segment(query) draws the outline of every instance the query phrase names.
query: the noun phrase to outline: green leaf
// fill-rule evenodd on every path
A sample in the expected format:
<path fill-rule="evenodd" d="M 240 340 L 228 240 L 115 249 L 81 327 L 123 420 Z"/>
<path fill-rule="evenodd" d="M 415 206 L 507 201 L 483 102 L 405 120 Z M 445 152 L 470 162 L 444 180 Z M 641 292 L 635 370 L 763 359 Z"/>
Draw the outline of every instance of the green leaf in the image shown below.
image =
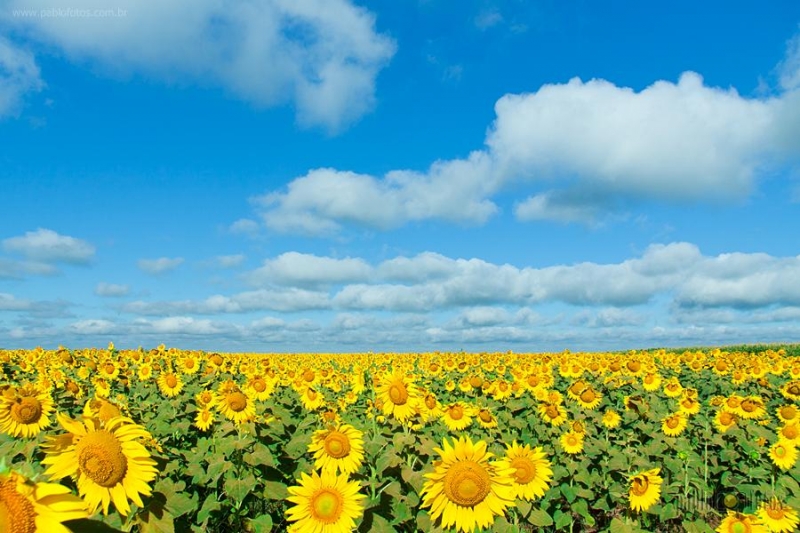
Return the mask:
<path fill-rule="evenodd" d="M 370 528 L 370 532 L 377 533 L 394 533 L 395 530 L 388 520 L 380 515 L 374 513 L 371 515 L 372 519 L 372 527 Z"/>
<path fill-rule="evenodd" d="M 421 471 L 413 471 L 410 467 L 406 467 L 401 470 L 401 477 L 418 493 L 420 493 L 424 484 L 424 479 L 423 475 Z"/>
<path fill-rule="evenodd" d="M 659 514 L 659 518 L 663 521 L 665 521 L 676 518 L 681 515 L 673 504 L 667 502 L 662 508 Z"/>
<path fill-rule="evenodd" d="M 191 496 L 183 492 L 178 492 L 167 495 L 166 510 L 174 517 L 178 517 L 191 512 L 197 508 L 198 503 L 196 495 Z"/>
<path fill-rule="evenodd" d="M 560 490 L 567 500 L 570 503 L 574 502 L 577 496 L 574 488 L 568 485 L 561 485 Z"/>
<path fill-rule="evenodd" d="M 245 454 L 244 459 L 245 462 L 253 466 L 259 466 L 274 467 L 275 463 L 273 455 L 267 446 L 259 442 L 255 444 L 253 451 Z"/>
<path fill-rule="evenodd" d="M 587 525 L 592 526 L 595 524 L 595 520 L 589 511 L 588 505 L 587 501 L 582 499 L 577 499 L 571 507 L 574 512 L 575 512 L 584 519 Z"/>
<path fill-rule="evenodd" d="M 532 511 L 528 517 L 528 522 L 535 526 L 540 527 L 546 527 L 551 526 L 554 522 L 551 516 L 545 511 L 541 509 L 536 509 Z"/>
<path fill-rule="evenodd" d="M 682 525 L 686 533 L 714 533 L 714 529 L 705 522 L 701 520 L 691 522 L 689 521 L 684 521 Z"/>
<path fill-rule="evenodd" d="M 221 509 L 221 505 L 217 498 L 216 492 L 212 492 L 206 499 L 197 514 L 197 521 L 201 523 L 201 524 L 205 524 L 212 512 L 217 511 Z"/>
<path fill-rule="evenodd" d="M 560 511 L 556 511 L 555 516 L 555 525 L 557 529 L 565 528 L 573 522 L 572 514 L 568 513 L 564 513 Z"/>
<path fill-rule="evenodd" d="M 495 519 L 491 529 L 492 532 L 502 533 L 506 533 L 512 530 L 512 526 L 504 516 L 497 516 Z"/>
<path fill-rule="evenodd" d="M 224 488 L 226 493 L 237 502 L 242 502 L 247 495 L 249 494 L 256 484 L 256 479 L 252 474 L 248 474 L 243 478 L 228 477 L 225 481 Z"/>
<path fill-rule="evenodd" d="M 137 521 L 140 533 L 174 533 L 174 518 L 165 510 L 164 505 L 160 500 L 154 498 L 150 503 L 145 510 L 137 515 Z"/>
<path fill-rule="evenodd" d="M 618 518 L 615 518 L 611 521 L 609 529 L 610 533 L 633 533 L 634 530 L 632 526 L 624 522 Z"/>
<path fill-rule="evenodd" d="M 269 533 L 273 528 L 273 524 L 272 517 L 267 514 L 258 517 L 254 519 L 249 519 L 248 523 L 253 533 Z"/>
<path fill-rule="evenodd" d="M 517 509 L 522 517 L 526 517 L 530 512 L 532 508 L 531 502 L 524 500 L 519 500 L 517 503 Z"/>
<path fill-rule="evenodd" d="M 285 499 L 288 495 L 287 487 L 284 483 L 272 481 L 263 481 L 264 489 L 263 494 L 266 499 L 271 500 L 281 500 Z"/>

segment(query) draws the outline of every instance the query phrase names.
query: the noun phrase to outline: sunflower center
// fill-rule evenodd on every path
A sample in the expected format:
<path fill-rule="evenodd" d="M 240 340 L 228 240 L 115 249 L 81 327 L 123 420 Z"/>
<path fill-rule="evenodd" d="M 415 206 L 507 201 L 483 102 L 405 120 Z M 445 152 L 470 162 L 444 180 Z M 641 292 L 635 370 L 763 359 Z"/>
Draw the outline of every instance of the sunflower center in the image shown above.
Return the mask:
<path fill-rule="evenodd" d="M 585 403 L 590 403 L 594 401 L 596 397 L 596 396 L 595 392 L 591 389 L 586 389 L 580 396 L 581 400 Z"/>
<path fill-rule="evenodd" d="M 266 383 L 262 378 L 258 378 L 253 381 L 252 386 L 253 389 L 258 392 L 264 392 L 266 389 Z"/>
<path fill-rule="evenodd" d="M 449 408 L 448 413 L 451 419 L 456 420 L 463 418 L 463 408 L 459 405 L 454 405 Z"/>
<path fill-rule="evenodd" d="M 774 451 L 775 455 L 779 458 L 783 458 L 786 454 L 786 450 L 782 445 L 778 445 L 775 449 Z"/>
<path fill-rule="evenodd" d="M 733 415 L 727 412 L 723 411 L 720 416 L 720 420 L 721 424 L 726 425 L 728 425 L 732 424 L 733 420 Z"/>
<path fill-rule="evenodd" d="M 491 486 L 491 479 L 489 474 L 483 466 L 471 460 L 463 460 L 450 467 L 443 481 L 445 493 L 449 500 L 461 506 L 472 507 L 482 502 L 490 492 Z"/>
<path fill-rule="evenodd" d="M 307 370 L 303 373 L 303 379 L 307 382 L 311 383 L 310 382 L 314 381 L 315 378 L 315 374 L 311 369 Z"/>
<path fill-rule="evenodd" d="M 427 408 L 433 410 L 436 406 L 436 401 L 435 397 L 431 395 L 427 395 L 425 399 L 425 404 Z"/>
<path fill-rule="evenodd" d="M 228 394 L 226 398 L 226 402 L 230 409 L 235 412 L 241 412 L 246 408 L 247 404 L 247 399 L 246 395 L 241 392 L 237 391 Z"/>
<path fill-rule="evenodd" d="M 389 390 L 389 396 L 392 402 L 396 405 L 402 405 L 406 404 L 409 396 L 408 392 L 404 384 L 400 382 L 394 382 L 391 386 Z"/>
<path fill-rule="evenodd" d="M 114 487 L 123 480 L 126 474 L 128 465 L 126 457 L 117 438 L 105 429 L 89 433 L 80 440 L 76 449 L 80 471 L 97 484 L 106 488 Z"/>
<path fill-rule="evenodd" d="M 340 431 L 334 430 L 327 435 L 324 441 L 324 448 L 327 454 L 332 457 L 337 459 L 345 457 L 349 454 L 351 447 L 348 437 Z"/>
<path fill-rule="evenodd" d="M 636 477 L 633 481 L 632 485 L 632 489 L 631 489 L 636 496 L 641 496 L 645 494 L 648 490 L 649 484 L 647 479 L 643 477 Z"/>
<path fill-rule="evenodd" d="M 787 420 L 791 420 L 795 418 L 797 414 L 797 409 L 793 406 L 783 406 L 780 411 L 782 417 Z"/>
<path fill-rule="evenodd" d="M 482 386 L 483 382 L 483 379 L 479 376 L 472 376 L 469 381 L 470 385 L 474 388 L 478 388 Z"/>
<path fill-rule="evenodd" d="M 678 427 L 680 422 L 678 418 L 676 417 L 669 417 L 667 420 L 667 425 L 670 429 L 674 429 Z"/>
<path fill-rule="evenodd" d="M 492 417 L 491 413 L 487 410 L 483 409 L 479 411 L 479 417 L 482 421 L 487 423 L 492 421 Z"/>
<path fill-rule="evenodd" d="M 112 363 L 107 363 L 104 367 L 105 372 L 110 375 L 114 373 L 115 367 Z"/>
<path fill-rule="evenodd" d="M 766 507 L 766 512 L 772 519 L 777 520 L 783 520 L 785 513 L 782 507 L 781 507 L 771 505 Z"/>
<path fill-rule="evenodd" d="M 16 422 L 22 424 L 31 424 L 36 422 L 41 418 L 42 412 L 42 405 L 36 398 L 30 397 L 23 397 L 15 402 L 11 408 L 11 417 Z"/>
<path fill-rule="evenodd" d="M 800 385 L 796 384 L 792 384 L 787 389 L 790 394 L 795 395 L 800 395 Z"/>
<path fill-rule="evenodd" d="M 546 414 L 548 418 L 553 419 L 557 418 L 559 416 L 559 412 L 557 408 L 555 406 L 551 405 L 547 407 L 545 414 Z"/>
<path fill-rule="evenodd" d="M 175 388 L 177 385 L 177 380 L 176 376 L 172 374 L 168 374 L 165 378 L 165 382 L 169 388 Z"/>
<path fill-rule="evenodd" d="M 748 533 L 752 531 L 749 525 L 745 523 L 740 520 L 738 520 L 729 525 L 728 531 L 731 533 Z"/>
<path fill-rule="evenodd" d="M 786 438 L 791 440 L 795 440 L 800 434 L 796 425 L 786 425 L 781 431 L 782 435 Z"/>
<path fill-rule="evenodd" d="M 331 524 L 336 522 L 341 514 L 343 507 L 343 499 L 341 494 L 337 491 L 329 489 L 322 489 L 312 497 L 311 506 L 311 513 L 316 521 L 322 522 L 326 524 Z"/>
<path fill-rule="evenodd" d="M 537 469 L 535 464 L 530 459 L 523 457 L 517 457 L 511 461 L 511 466 L 516 469 L 514 476 L 518 484 L 526 484 L 532 481 L 536 476 Z"/>
<path fill-rule="evenodd" d="M 579 443 L 578 438 L 574 435 L 569 435 L 567 436 L 566 441 L 567 445 L 571 447 L 577 446 Z"/>
<path fill-rule="evenodd" d="M 211 356 L 210 361 L 213 365 L 218 366 L 219 366 L 223 364 L 223 360 L 221 356 L 217 354 L 215 354 Z"/>
<path fill-rule="evenodd" d="M 190 359 L 185 360 L 184 364 L 185 368 L 190 370 L 194 368 L 195 367 L 195 363 L 194 359 L 188 358 Z"/>
<path fill-rule="evenodd" d="M 626 366 L 627 366 L 628 370 L 632 372 L 636 372 L 639 371 L 641 367 L 641 363 L 637 361 L 629 361 Z"/>
<path fill-rule="evenodd" d="M 752 401 L 746 400 L 741 404 L 742 409 L 746 412 L 751 412 L 755 411 L 756 407 L 754 403 Z"/>
<path fill-rule="evenodd" d="M 13 478 L 0 483 L 0 531 L 11 533 L 35 533 L 36 529 L 35 520 L 36 514 L 33 506 L 27 498 L 17 492 Z"/>

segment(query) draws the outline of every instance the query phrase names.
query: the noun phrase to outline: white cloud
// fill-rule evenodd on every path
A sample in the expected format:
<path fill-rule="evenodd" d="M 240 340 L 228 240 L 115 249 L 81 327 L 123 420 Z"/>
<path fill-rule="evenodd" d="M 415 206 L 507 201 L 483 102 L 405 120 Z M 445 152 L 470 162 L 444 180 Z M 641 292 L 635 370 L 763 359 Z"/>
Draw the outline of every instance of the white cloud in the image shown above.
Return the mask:
<path fill-rule="evenodd" d="M 215 257 L 213 262 L 217 267 L 222 268 L 234 268 L 239 266 L 243 263 L 246 258 L 243 254 L 237 254 L 233 255 L 227 255 L 219 256 Z"/>
<path fill-rule="evenodd" d="M 41 228 L 35 231 L 26 232 L 24 236 L 12 237 L 3 240 L 2 244 L 4 251 L 23 255 L 29 259 L 40 262 L 60 262 L 82 264 L 89 262 L 95 253 L 95 247 L 88 242 L 72 237 L 61 235 L 54 231 Z"/>
<path fill-rule="evenodd" d="M 27 275 L 38 275 L 43 276 L 54 275 L 59 272 L 58 268 L 53 265 L 36 261 L 19 261 L 6 258 L 0 258 L 0 279 L 5 278 L 17 279 L 25 277 Z"/>
<path fill-rule="evenodd" d="M 483 149 L 472 152 L 467 159 L 437 160 L 427 171 L 395 170 L 381 177 L 329 168 L 315 169 L 291 181 L 284 190 L 268 192 L 256 201 L 265 225 L 275 231 L 323 235 L 337 232 L 346 224 L 384 230 L 398 227 L 410 222 L 433 219 L 481 224 L 499 211 L 492 198 L 523 183 L 541 190 L 515 206 L 518 219 L 589 223 L 625 203 L 647 199 L 670 202 L 735 202 L 749 196 L 768 169 L 787 162 L 789 156 L 800 154 L 800 89 L 763 99 L 743 97 L 733 88 L 708 87 L 698 73 L 684 72 L 676 83 L 660 80 L 639 91 L 599 79 L 585 81 L 575 78 L 564 84 L 546 84 L 533 93 L 505 95 L 495 103 L 496 119 L 489 129 Z"/>
<path fill-rule="evenodd" d="M 87 319 L 77 321 L 69 325 L 67 329 L 71 333 L 82 335 L 100 335 L 109 334 L 115 332 L 117 328 L 116 324 L 110 321 L 101 319 Z"/>
<path fill-rule="evenodd" d="M 320 125 L 335 131 L 372 109 L 375 103 L 375 78 L 393 54 L 396 46 L 390 38 L 375 31 L 375 16 L 347 0 L 278 0 L 236 2 L 232 0 L 167 0 L 160 2 L 119 0 L 111 6 L 99 0 L 9 0 L 4 9 L 6 23 L 41 41 L 59 48 L 69 57 L 80 62 L 90 61 L 103 67 L 112 74 L 141 73 L 170 82 L 197 82 L 216 85 L 236 96 L 259 106 L 270 106 L 290 102 L 294 104 L 299 122 L 305 125 Z M 14 9 L 108 9 L 122 16 L 90 17 L 14 17 Z"/>
<path fill-rule="evenodd" d="M 236 234 L 254 235 L 259 231 L 259 226 L 257 222 L 250 219 L 243 218 L 237 220 L 233 223 L 228 228 L 230 232 Z"/>
<path fill-rule="evenodd" d="M 474 19 L 474 23 L 477 28 L 481 30 L 485 30 L 499 24 L 503 21 L 502 15 L 495 9 L 488 9 L 480 12 Z"/>
<path fill-rule="evenodd" d="M 158 275 L 169 272 L 175 269 L 184 262 L 184 258 L 171 258 L 163 257 L 156 259 L 141 259 L 136 263 L 139 269 L 151 275 Z"/>
<path fill-rule="evenodd" d="M 781 87 L 785 90 L 792 90 L 800 88 L 800 33 L 787 42 L 787 50 L 785 58 L 778 67 L 779 79 Z"/>
<path fill-rule="evenodd" d="M 244 313 L 265 310 L 288 312 L 304 310 L 324 309 L 329 307 L 329 299 L 326 293 L 294 288 L 282 288 L 280 289 L 262 289 L 239 293 L 231 296 L 215 295 L 200 301 L 187 300 L 181 301 L 157 301 L 153 302 L 135 301 L 122 305 L 121 310 L 128 313 L 143 315 L 158 316 L 193 314 L 213 314 Z"/>
<path fill-rule="evenodd" d="M 265 260 L 263 266 L 246 274 L 245 279 L 250 283 L 257 286 L 273 283 L 282 285 L 311 286 L 341 283 L 364 279 L 370 276 L 372 269 L 363 259 L 347 258 L 339 259 L 295 252 L 286 252 L 273 259 Z"/>
<path fill-rule="evenodd" d="M 102 297 L 120 297 L 128 295 L 130 291 L 130 287 L 127 285 L 107 283 L 108 282 L 99 282 L 95 288 L 95 294 Z"/>
<path fill-rule="evenodd" d="M 17 115 L 22 105 L 24 95 L 29 92 L 40 90 L 44 85 L 40 77 L 40 71 L 33 56 L 30 52 L 17 47 L 4 37 L 0 36 L 0 118 Z"/>

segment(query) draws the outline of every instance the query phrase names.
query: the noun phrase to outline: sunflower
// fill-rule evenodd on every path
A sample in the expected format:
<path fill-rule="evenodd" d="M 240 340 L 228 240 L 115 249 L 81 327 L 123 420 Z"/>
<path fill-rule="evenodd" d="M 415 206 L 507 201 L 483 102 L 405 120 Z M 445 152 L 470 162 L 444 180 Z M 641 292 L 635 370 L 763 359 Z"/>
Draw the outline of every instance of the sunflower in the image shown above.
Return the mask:
<path fill-rule="evenodd" d="M 204 407 L 213 407 L 214 403 L 216 399 L 214 392 L 208 389 L 204 389 L 196 394 L 195 398 L 199 406 Z"/>
<path fill-rule="evenodd" d="M 301 403 L 306 410 L 313 411 L 325 405 L 325 396 L 317 390 L 311 387 L 305 387 L 299 391 Z"/>
<path fill-rule="evenodd" d="M 719 410 L 714 418 L 714 423 L 718 430 L 723 433 L 735 425 L 736 425 L 738 418 L 735 414 L 725 410 Z"/>
<path fill-rule="evenodd" d="M 476 416 L 476 419 L 481 426 L 482 427 L 487 429 L 494 428 L 498 426 L 498 422 L 496 418 L 488 407 L 484 407 L 479 409 Z"/>
<path fill-rule="evenodd" d="M 674 437 L 680 435 L 686 428 L 688 424 L 688 420 L 686 414 L 681 411 L 669 415 L 662 419 L 662 430 L 664 434 L 670 437 Z"/>
<path fill-rule="evenodd" d="M 732 511 L 728 511 L 726 517 L 722 521 L 715 531 L 719 533 L 769 533 L 769 530 L 761 524 L 757 516 L 752 514 L 744 514 Z"/>
<path fill-rule="evenodd" d="M 96 396 L 94 399 L 89 399 L 84 406 L 83 415 L 86 418 L 95 418 L 104 423 L 118 416 L 122 416 L 122 412 L 119 406 L 107 399 Z"/>
<path fill-rule="evenodd" d="M 545 421 L 556 427 L 561 425 L 567 421 L 567 411 L 563 406 L 557 403 L 545 403 L 539 405 L 538 410 L 541 418 Z"/>
<path fill-rule="evenodd" d="M 26 385 L 17 389 L 9 388 L 0 398 L 0 432 L 6 433 L 13 437 L 20 437 L 29 438 L 37 435 L 51 423 L 49 416 L 53 409 L 53 401 L 50 395 L 37 389 L 31 385 Z"/>
<path fill-rule="evenodd" d="M 661 376 L 657 373 L 648 373 L 642 378 L 642 382 L 643 388 L 647 391 L 652 392 L 657 390 L 661 387 L 662 380 Z"/>
<path fill-rule="evenodd" d="M 416 406 L 419 401 L 419 392 L 413 381 L 408 379 L 405 374 L 396 369 L 393 373 L 385 375 L 375 390 L 377 397 L 381 399 L 383 403 L 383 413 L 388 416 L 391 415 L 399 421 L 404 422 L 414 415 L 416 410 Z"/>
<path fill-rule="evenodd" d="M 645 511 L 658 501 L 660 497 L 661 487 L 663 480 L 658 474 L 660 473 L 660 467 L 643 472 L 641 472 L 631 477 L 629 495 L 630 508 L 635 511 Z"/>
<path fill-rule="evenodd" d="M 781 387 L 780 391 L 783 396 L 788 399 L 795 400 L 795 401 L 800 400 L 800 380 L 794 380 L 786 383 Z"/>
<path fill-rule="evenodd" d="M 71 533 L 61 522 L 89 517 L 84 503 L 80 498 L 71 494 L 68 488 L 62 485 L 53 483 L 35 483 L 14 472 L 3 472 L 4 468 L 0 468 L 0 530 L 12 533 L 33 533 L 37 532 L 58 533 Z"/>
<path fill-rule="evenodd" d="M 197 410 L 194 422 L 195 427 L 196 427 L 202 431 L 208 431 L 213 424 L 214 420 L 214 415 L 209 406 L 205 406 Z"/>
<path fill-rule="evenodd" d="M 418 403 L 417 407 L 420 415 L 422 416 L 423 421 L 427 422 L 428 420 L 435 419 L 441 416 L 441 407 L 436 397 L 433 393 L 429 392 L 425 394 L 425 395 L 422 401 Z"/>
<path fill-rule="evenodd" d="M 220 385 L 217 396 L 214 402 L 216 409 L 229 420 L 233 421 L 237 425 L 251 421 L 255 418 L 255 407 L 254 403 L 238 386 L 234 381 L 228 380 Z"/>
<path fill-rule="evenodd" d="M 781 421 L 785 423 L 796 422 L 800 419 L 800 411 L 796 406 L 792 405 L 783 405 L 777 408 L 776 413 L 778 417 Z"/>
<path fill-rule="evenodd" d="M 294 522 L 287 530 L 292 533 L 349 533 L 355 529 L 355 520 L 362 516 L 364 508 L 363 503 L 365 496 L 358 493 L 360 487 L 357 481 L 348 481 L 347 475 L 336 475 L 330 471 L 319 474 L 314 470 L 310 476 L 302 472 L 297 486 L 288 487 L 289 496 L 285 499 L 295 505 L 286 511 L 287 520 Z"/>
<path fill-rule="evenodd" d="M 138 368 L 137 375 L 140 381 L 146 381 L 150 380 L 153 376 L 153 369 L 151 363 L 142 363 Z"/>
<path fill-rule="evenodd" d="M 565 452 L 572 455 L 580 453 L 583 449 L 584 433 L 573 431 L 569 431 L 561 436 L 560 443 Z"/>
<path fill-rule="evenodd" d="M 769 453 L 771 459 L 774 464 L 783 470 L 789 470 L 796 462 L 798 457 L 798 453 L 793 442 L 781 439 L 779 439 L 776 443 L 771 446 Z"/>
<path fill-rule="evenodd" d="M 166 397 L 175 397 L 180 393 L 183 388 L 183 381 L 179 374 L 172 372 L 164 372 L 159 375 L 157 382 L 160 390 Z"/>
<path fill-rule="evenodd" d="M 604 414 L 602 418 L 602 422 L 605 427 L 609 429 L 613 429 L 619 426 L 621 421 L 621 417 L 615 410 L 611 409 L 607 409 Z"/>
<path fill-rule="evenodd" d="M 520 446 L 514 441 L 511 445 L 507 445 L 506 458 L 509 462 L 511 467 L 515 469 L 514 480 L 515 497 L 521 499 L 529 501 L 544 495 L 553 474 L 550 463 L 541 447 L 533 449 L 528 445 Z"/>
<path fill-rule="evenodd" d="M 676 377 L 671 377 L 664 385 L 664 392 L 666 396 L 673 398 L 678 397 L 682 394 L 683 390 L 682 386 Z"/>
<path fill-rule="evenodd" d="M 679 407 L 679 411 L 687 415 L 692 415 L 697 414 L 700 410 L 700 404 L 697 399 L 689 396 L 685 396 L 680 400 Z"/>
<path fill-rule="evenodd" d="M 472 417 L 476 414 L 474 408 L 461 402 L 456 402 L 447 406 L 442 409 L 441 418 L 450 431 L 460 431 L 469 426 L 472 422 Z"/>
<path fill-rule="evenodd" d="M 590 386 L 581 392 L 578 396 L 577 401 L 582 408 L 589 410 L 594 410 L 600 403 L 602 399 L 602 394 L 596 391 Z"/>
<path fill-rule="evenodd" d="M 513 506 L 515 497 L 514 478 L 514 470 L 507 460 L 489 461 L 494 455 L 486 450 L 486 442 L 480 441 L 473 443 L 469 437 L 462 437 L 457 440 L 453 439 L 452 447 L 445 438 L 442 448 L 434 448 L 441 457 L 441 461 L 434 461 L 435 468 L 434 472 L 425 474 L 426 479 L 421 493 L 422 501 L 421 508 L 430 508 L 430 517 L 435 521 L 440 519 L 442 528 L 454 527 L 461 531 L 472 531 L 476 528 L 486 528 L 494 522 L 495 516 L 504 514 L 506 508 Z"/>
<path fill-rule="evenodd" d="M 274 382 L 269 380 L 263 376 L 259 375 L 254 375 L 248 379 L 244 387 L 248 394 L 258 401 L 263 401 L 268 399 L 274 391 Z"/>
<path fill-rule="evenodd" d="M 795 443 L 800 440 L 800 426 L 796 423 L 786 423 L 778 432 L 779 438 L 788 441 Z"/>
<path fill-rule="evenodd" d="M 329 471 L 334 474 L 338 471 L 345 475 L 356 472 L 360 467 L 364 459 L 363 444 L 363 433 L 349 424 L 343 424 L 314 432 L 308 451 L 314 454 L 315 460 L 315 468 L 319 469 L 324 472 Z"/>
<path fill-rule="evenodd" d="M 763 524 L 769 528 L 771 532 L 790 532 L 795 531 L 796 526 L 800 523 L 800 519 L 797 512 L 790 506 L 782 504 L 778 499 L 774 498 L 768 502 L 765 502 L 760 505 L 757 514 Z"/>
<path fill-rule="evenodd" d="M 60 424 L 68 433 L 50 439 L 42 464 L 49 465 L 45 473 L 53 480 L 72 475 L 76 480 L 78 491 L 87 504 L 90 514 L 94 514 L 101 504 L 105 516 L 112 501 L 120 514 L 126 516 L 130 513 L 129 499 L 139 506 L 144 507 L 140 495 L 151 496 L 151 490 L 148 484 L 157 477 L 156 462 L 151 459 L 149 452 L 137 439 L 152 439 L 151 435 L 141 426 L 124 417 L 115 417 L 103 425 L 96 419 L 85 419 L 82 423 L 59 413 L 57 417 Z"/>

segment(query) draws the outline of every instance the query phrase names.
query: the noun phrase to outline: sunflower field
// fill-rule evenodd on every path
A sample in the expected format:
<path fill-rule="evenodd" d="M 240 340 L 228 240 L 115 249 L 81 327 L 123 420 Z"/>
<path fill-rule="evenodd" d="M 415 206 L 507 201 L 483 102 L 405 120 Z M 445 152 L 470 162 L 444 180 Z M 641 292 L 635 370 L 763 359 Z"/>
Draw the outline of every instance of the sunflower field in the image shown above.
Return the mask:
<path fill-rule="evenodd" d="M 800 507 L 800 351 L 796 346 L 634 351 L 623 353 L 444 353 L 261 354 L 213 353 L 168 348 L 120 350 L 109 344 L 107 349 L 0 350 L 0 533 L 139 531 L 143 533 L 288 531 L 299 533 L 454 531 L 693 532 L 796 532 Z"/>

